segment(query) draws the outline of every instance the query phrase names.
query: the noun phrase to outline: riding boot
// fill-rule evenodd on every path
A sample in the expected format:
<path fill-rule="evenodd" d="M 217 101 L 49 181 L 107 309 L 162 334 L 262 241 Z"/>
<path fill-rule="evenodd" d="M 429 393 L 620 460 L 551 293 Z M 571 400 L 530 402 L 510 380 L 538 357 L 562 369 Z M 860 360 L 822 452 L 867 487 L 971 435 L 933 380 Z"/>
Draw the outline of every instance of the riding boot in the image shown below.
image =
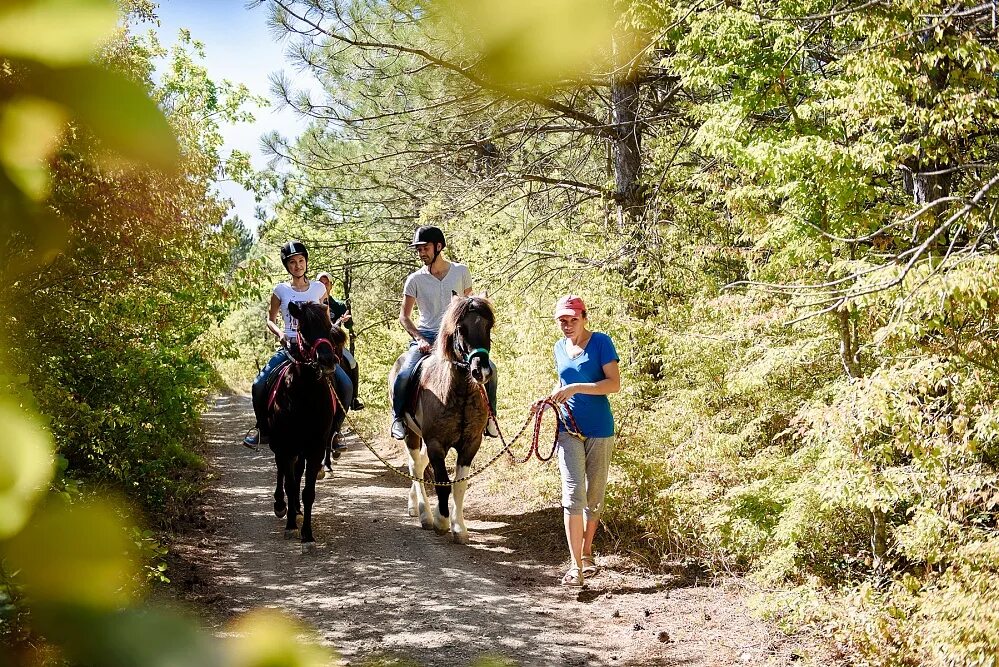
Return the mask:
<path fill-rule="evenodd" d="M 359 399 L 359 368 L 357 364 L 347 369 L 347 374 L 353 386 L 353 400 L 350 405 L 351 410 L 355 411 L 364 410 L 364 404 Z"/>

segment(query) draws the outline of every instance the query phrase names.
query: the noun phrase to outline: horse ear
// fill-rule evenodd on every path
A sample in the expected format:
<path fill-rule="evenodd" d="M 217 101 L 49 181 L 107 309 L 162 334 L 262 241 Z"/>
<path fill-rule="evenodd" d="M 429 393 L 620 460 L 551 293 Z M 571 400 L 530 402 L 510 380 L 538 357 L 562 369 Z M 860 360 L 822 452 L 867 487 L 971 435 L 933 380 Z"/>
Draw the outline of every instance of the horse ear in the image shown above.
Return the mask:
<path fill-rule="evenodd" d="M 291 316 L 297 319 L 301 319 L 302 311 L 302 306 L 299 302 L 293 301 L 288 304 L 288 311 Z"/>

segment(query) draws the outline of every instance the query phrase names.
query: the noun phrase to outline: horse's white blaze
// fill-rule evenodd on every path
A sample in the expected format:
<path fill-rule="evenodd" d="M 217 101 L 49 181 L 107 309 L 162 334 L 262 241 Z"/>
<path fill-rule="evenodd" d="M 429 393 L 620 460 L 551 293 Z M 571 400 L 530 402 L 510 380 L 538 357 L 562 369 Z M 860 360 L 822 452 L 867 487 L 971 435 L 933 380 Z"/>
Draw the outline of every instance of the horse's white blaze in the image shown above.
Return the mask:
<path fill-rule="evenodd" d="M 468 543 L 468 532 L 464 521 L 463 512 L 463 505 L 468 483 L 467 481 L 461 481 L 453 485 L 453 500 L 452 523 L 451 531 L 456 542 L 463 544 Z M 470 472 L 470 466 L 458 466 L 455 473 L 455 479 L 459 480 L 467 477 Z"/>

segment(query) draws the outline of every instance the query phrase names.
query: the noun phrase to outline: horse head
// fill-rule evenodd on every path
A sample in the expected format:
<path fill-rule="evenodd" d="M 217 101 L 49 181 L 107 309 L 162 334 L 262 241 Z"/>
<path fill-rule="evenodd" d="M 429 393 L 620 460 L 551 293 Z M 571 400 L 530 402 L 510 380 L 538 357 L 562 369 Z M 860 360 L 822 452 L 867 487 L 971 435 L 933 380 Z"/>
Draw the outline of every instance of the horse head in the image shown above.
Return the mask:
<path fill-rule="evenodd" d="M 491 331 L 495 323 L 495 316 L 490 302 L 483 295 L 461 296 L 454 294 L 443 319 L 437 341 L 437 353 L 454 364 L 467 366 L 471 378 L 477 383 L 484 384 L 488 382 L 492 374 L 489 356 L 491 344 Z"/>
<path fill-rule="evenodd" d="M 331 381 L 335 373 L 339 358 L 347 341 L 347 336 L 340 327 L 333 326 L 327 305 L 311 302 L 291 302 L 288 307 L 288 313 L 298 321 L 299 349 L 292 351 L 301 356 L 300 361 L 317 372 L 319 376 Z"/>

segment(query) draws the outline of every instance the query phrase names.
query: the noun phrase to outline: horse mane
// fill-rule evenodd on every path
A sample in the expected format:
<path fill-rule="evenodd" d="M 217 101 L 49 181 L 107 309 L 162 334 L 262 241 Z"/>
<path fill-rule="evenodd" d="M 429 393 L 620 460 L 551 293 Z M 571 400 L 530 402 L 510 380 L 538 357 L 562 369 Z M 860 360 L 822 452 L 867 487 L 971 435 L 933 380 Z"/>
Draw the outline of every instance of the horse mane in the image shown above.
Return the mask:
<path fill-rule="evenodd" d="M 453 298 L 443 317 L 435 344 L 433 357 L 448 363 L 428 365 L 428 371 L 432 368 L 438 372 L 426 372 L 428 386 L 436 394 L 442 397 L 449 396 L 451 389 L 452 363 L 465 361 L 455 353 L 454 339 L 457 335 L 460 322 L 470 314 L 477 314 L 486 319 L 491 330 L 495 323 L 495 314 L 491 304 L 485 297 L 472 296 L 468 297 Z"/>
<path fill-rule="evenodd" d="M 313 302 L 294 302 L 289 305 L 289 312 L 299 320 L 299 333 L 305 331 L 306 340 L 312 343 L 318 338 L 325 338 L 329 340 L 340 355 L 348 340 L 347 335 L 341 327 L 333 326 L 329 316 L 329 311 L 325 305 Z"/>

